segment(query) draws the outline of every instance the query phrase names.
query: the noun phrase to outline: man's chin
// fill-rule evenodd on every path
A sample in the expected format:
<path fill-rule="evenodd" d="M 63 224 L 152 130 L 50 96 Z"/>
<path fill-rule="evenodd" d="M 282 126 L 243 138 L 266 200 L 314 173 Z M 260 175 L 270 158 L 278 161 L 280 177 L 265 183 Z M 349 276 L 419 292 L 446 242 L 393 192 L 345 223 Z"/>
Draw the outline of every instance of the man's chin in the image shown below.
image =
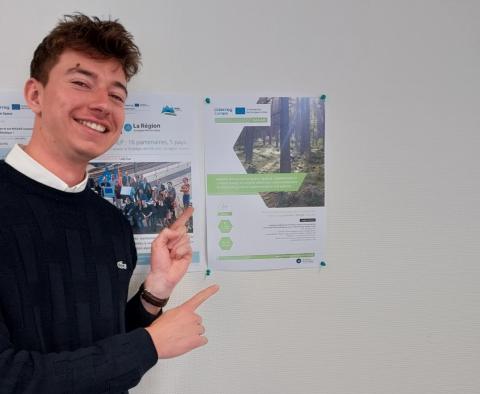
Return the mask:
<path fill-rule="evenodd" d="M 118 138 L 113 141 L 107 145 L 102 145 L 96 144 L 92 142 L 88 143 L 86 146 L 82 146 L 78 147 L 77 153 L 85 160 L 90 161 L 104 154 L 117 142 Z"/>
<path fill-rule="evenodd" d="M 77 153 L 77 157 L 79 158 L 79 162 L 80 161 L 87 163 L 97 158 L 102 155 L 106 152 L 112 147 L 110 146 L 106 149 L 98 149 L 82 150 L 78 150 Z"/>

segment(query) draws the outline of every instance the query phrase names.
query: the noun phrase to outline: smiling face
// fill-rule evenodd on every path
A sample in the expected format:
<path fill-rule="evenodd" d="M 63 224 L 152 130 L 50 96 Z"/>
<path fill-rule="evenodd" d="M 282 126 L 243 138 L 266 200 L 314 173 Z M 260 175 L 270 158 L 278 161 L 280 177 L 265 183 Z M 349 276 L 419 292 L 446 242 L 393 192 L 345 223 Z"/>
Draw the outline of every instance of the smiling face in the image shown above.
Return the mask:
<path fill-rule="evenodd" d="M 60 56 L 57 62 L 50 71 L 48 81 L 45 86 L 35 79 L 28 79 L 25 88 L 26 100 L 36 116 L 32 138 L 27 148 L 34 158 L 44 165 L 57 160 L 67 165 L 85 165 L 92 159 L 104 153 L 116 142 L 120 135 L 124 120 L 124 102 L 127 95 L 125 74 L 119 62 L 114 59 L 94 58 L 78 51 L 66 50 Z"/>

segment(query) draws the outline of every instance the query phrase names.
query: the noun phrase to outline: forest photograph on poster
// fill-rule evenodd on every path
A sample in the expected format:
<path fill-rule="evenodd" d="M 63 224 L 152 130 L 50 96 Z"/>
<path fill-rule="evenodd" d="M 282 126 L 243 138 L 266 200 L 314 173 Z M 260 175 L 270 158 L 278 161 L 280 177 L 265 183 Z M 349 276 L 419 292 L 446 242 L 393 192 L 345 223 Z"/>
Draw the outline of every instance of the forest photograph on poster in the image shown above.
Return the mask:
<path fill-rule="evenodd" d="M 271 104 L 271 126 L 247 126 L 243 128 L 234 146 L 235 151 L 247 173 L 251 174 L 274 173 L 302 173 L 306 175 L 300 189 L 294 192 L 265 192 L 259 193 L 268 208 L 292 207 L 325 206 L 324 167 L 325 113 L 325 96 L 319 97 L 262 97 L 258 99 L 257 104 Z"/>

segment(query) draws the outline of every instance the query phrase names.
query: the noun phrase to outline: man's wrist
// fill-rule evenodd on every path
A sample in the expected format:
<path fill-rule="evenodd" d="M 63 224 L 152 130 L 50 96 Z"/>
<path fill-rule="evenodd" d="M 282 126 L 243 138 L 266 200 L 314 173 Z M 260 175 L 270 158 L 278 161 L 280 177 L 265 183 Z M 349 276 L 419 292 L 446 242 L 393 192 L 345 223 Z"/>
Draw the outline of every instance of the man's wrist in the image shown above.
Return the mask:
<path fill-rule="evenodd" d="M 143 283 L 145 289 L 149 292 L 156 297 L 160 299 L 168 299 L 171 294 L 173 289 L 165 283 L 163 274 L 155 274 L 150 272 L 145 279 Z"/>
<path fill-rule="evenodd" d="M 163 308 L 167 303 L 169 299 L 169 297 L 165 298 L 160 298 L 156 296 L 146 288 L 144 283 L 143 282 L 140 288 L 140 296 L 142 300 L 155 307 L 159 308 Z"/>
<path fill-rule="evenodd" d="M 163 309 L 154 306 L 145 301 L 144 299 L 140 297 L 140 302 L 144 310 L 150 315 L 151 315 L 156 318 L 160 316 L 163 312 Z"/>

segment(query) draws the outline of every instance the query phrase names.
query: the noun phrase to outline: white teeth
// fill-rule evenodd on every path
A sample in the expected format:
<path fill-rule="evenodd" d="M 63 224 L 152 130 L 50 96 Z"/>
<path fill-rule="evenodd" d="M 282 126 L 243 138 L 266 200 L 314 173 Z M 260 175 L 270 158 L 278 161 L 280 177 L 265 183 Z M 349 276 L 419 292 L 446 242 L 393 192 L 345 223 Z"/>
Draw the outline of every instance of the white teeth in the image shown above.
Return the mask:
<path fill-rule="evenodd" d="M 106 129 L 107 128 L 101 125 L 90 121 L 82 120 L 78 120 L 79 123 L 96 131 L 104 133 Z"/>

